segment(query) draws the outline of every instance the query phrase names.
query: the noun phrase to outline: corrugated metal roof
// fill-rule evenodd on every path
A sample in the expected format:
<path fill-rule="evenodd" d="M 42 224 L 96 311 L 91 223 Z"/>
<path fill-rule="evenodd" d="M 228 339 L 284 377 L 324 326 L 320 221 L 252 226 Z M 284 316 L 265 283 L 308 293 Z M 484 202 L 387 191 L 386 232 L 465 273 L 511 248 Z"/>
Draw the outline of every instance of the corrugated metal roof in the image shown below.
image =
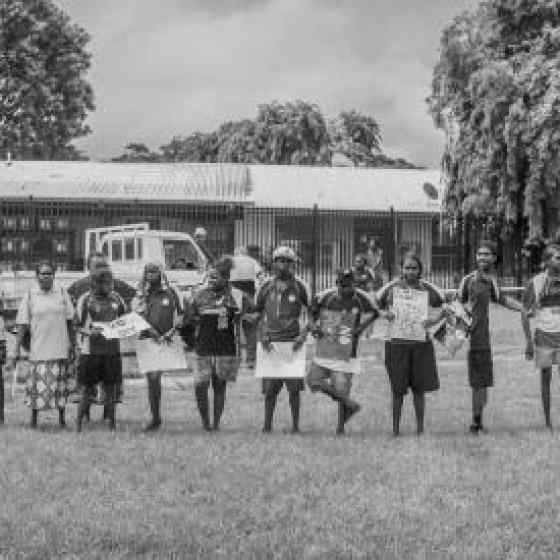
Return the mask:
<path fill-rule="evenodd" d="M 425 212 L 436 212 L 440 210 L 443 188 L 440 171 L 436 170 L 419 170 L 345 167 L 278 166 L 270 165 L 249 165 L 253 197 L 256 206 L 271 207 L 309 208 L 315 204 L 324 209 L 388 211 L 391 207 L 398 211 Z M 438 200 L 431 199 L 424 191 L 423 185 L 427 182 L 433 184 L 439 192 Z"/>
<path fill-rule="evenodd" d="M 443 188 L 438 170 L 412 170 L 368 168 L 190 163 L 121 163 L 16 161 L 9 165 L 0 162 L 0 198 L 66 199 L 85 200 L 95 199 L 176 202 L 245 203 L 262 207 L 311 208 L 316 202 L 321 209 L 388 211 L 391 207 L 396 211 L 439 212 Z M 427 182 L 433 184 L 439 192 L 438 200 L 430 199 L 422 187 Z"/>
<path fill-rule="evenodd" d="M 0 197 L 33 197 L 39 199 L 93 199 L 128 200 L 137 199 L 169 202 L 173 201 L 236 202 L 250 202 L 251 190 L 247 167 L 243 165 L 192 163 L 113 163 L 91 162 L 15 161 L 10 164 L 0 163 Z"/>

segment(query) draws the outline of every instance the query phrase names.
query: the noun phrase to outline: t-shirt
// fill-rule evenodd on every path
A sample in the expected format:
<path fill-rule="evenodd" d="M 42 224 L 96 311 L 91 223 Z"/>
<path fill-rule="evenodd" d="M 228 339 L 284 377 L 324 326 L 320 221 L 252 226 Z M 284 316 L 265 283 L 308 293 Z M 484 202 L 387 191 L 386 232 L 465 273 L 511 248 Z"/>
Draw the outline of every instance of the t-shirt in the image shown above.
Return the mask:
<path fill-rule="evenodd" d="M 369 297 L 367 293 L 359 289 L 355 289 L 353 294 L 349 297 L 343 297 L 337 288 L 333 288 L 318 294 L 313 300 L 311 307 L 311 312 L 314 320 L 319 322 L 320 327 L 324 330 L 326 325 L 334 319 L 339 321 L 341 320 L 352 329 L 358 327 L 364 313 L 373 313 L 376 318 L 379 314 L 373 300 Z M 353 336 L 350 357 L 356 357 L 358 339 Z"/>
<path fill-rule="evenodd" d="M 89 276 L 86 276 L 76 281 L 68 288 L 68 292 L 72 299 L 72 301 L 76 303 L 83 294 L 90 291 L 91 288 Z M 121 297 L 127 305 L 129 304 L 136 294 L 136 290 L 126 282 L 115 278 L 113 280 L 113 288 Z"/>
<path fill-rule="evenodd" d="M 263 330 L 263 336 L 267 337 L 273 342 L 288 342 L 296 338 L 300 332 L 300 326 L 299 322 L 303 307 L 308 307 L 310 303 L 310 296 L 307 287 L 300 279 L 293 277 L 285 281 L 275 278 L 267 280 L 258 291 L 256 297 L 256 310 L 264 315 Z"/>
<path fill-rule="evenodd" d="M 442 306 L 445 300 L 444 294 L 434 285 L 422 279 L 420 279 L 416 285 L 410 285 L 402 278 L 398 278 L 388 283 L 379 290 L 376 295 L 376 299 L 378 304 L 381 309 L 387 309 L 393 306 L 393 291 L 395 288 L 419 290 L 428 292 L 428 314 L 431 309 L 438 308 Z M 403 339 L 393 339 L 393 342 L 407 342 Z"/>
<path fill-rule="evenodd" d="M 133 300 L 132 308 L 137 310 L 150 325 L 161 335 L 165 334 L 171 330 L 175 324 L 176 317 L 183 312 L 180 298 L 176 291 L 168 287 L 160 287 L 159 289 L 146 294 L 144 303 L 146 305 L 139 307 L 140 299 Z"/>
<path fill-rule="evenodd" d="M 375 289 L 376 279 L 373 272 L 370 268 L 366 268 L 359 270 L 356 268 L 352 268 L 352 270 L 354 281 L 354 285 L 355 287 L 365 291 L 371 291 Z"/>
<path fill-rule="evenodd" d="M 27 325 L 30 329 L 30 347 L 29 360 L 34 361 L 46 361 L 67 359 L 69 347 L 68 327 L 67 322 L 73 320 L 74 310 L 70 298 L 65 290 L 55 284 L 49 292 L 45 292 L 38 286 L 31 288 L 24 296 L 21 302 L 16 319 L 16 324 Z"/>
<path fill-rule="evenodd" d="M 77 303 L 76 310 L 77 321 L 80 327 L 90 328 L 92 323 L 104 323 L 112 321 L 126 313 L 126 307 L 123 300 L 115 290 L 109 294 L 104 296 L 91 292 L 87 292 L 81 296 Z M 89 336 L 85 335 L 79 335 L 82 353 L 93 355 L 114 355 L 120 353 L 119 339 L 106 339 L 100 334 L 94 334 Z"/>
<path fill-rule="evenodd" d="M 526 286 L 523 297 L 523 306 L 528 311 L 536 310 L 537 317 L 535 333 L 535 343 L 539 346 L 552 347 L 556 348 L 560 347 L 560 278 L 556 278 L 545 273 L 539 276 L 542 286 L 538 295 L 535 290 L 535 283 L 532 279 Z"/>
<path fill-rule="evenodd" d="M 491 276 L 482 274 L 478 271 L 474 271 L 463 278 L 458 289 L 458 300 L 464 305 L 469 303 L 472 317 L 472 324 L 470 330 L 470 345 L 471 349 L 485 349 L 490 348 L 489 315 L 489 302 L 503 302 L 503 297 L 500 291 L 496 280 Z"/>
<path fill-rule="evenodd" d="M 242 293 L 231 288 L 227 288 L 224 292 L 218 293 L 214 290 L 206 287 L 201 289 L 196 292 L 191 302 L 188 303 L 185 315 L 185 323 L 197 322 L 194 346 L 196 353 L 201 356 L 216 355 L 237 355 L 236 325 L 238 316 L 243 310 L 245 300 Z"/>

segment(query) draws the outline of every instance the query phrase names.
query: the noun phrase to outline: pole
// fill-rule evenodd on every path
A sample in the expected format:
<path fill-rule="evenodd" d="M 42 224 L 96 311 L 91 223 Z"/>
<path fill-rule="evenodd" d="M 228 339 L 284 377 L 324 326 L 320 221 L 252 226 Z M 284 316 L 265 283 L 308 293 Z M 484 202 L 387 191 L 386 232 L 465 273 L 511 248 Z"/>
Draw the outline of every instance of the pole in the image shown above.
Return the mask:
<path fill-rule="evenodd" d="M 312 213 L 312 265 L 311 288 L 312 296 L 314 297 L 316 293 L 317 289 L 317 267 L 318 227 L 318 205 L 314 203 Z"/>
<path fill-rule="evenodd" d="M 397 249 L 398 234 L 397 229 L 396 214 L 392 205 L 390 208 L 390 218 L 391 240 L 391 248 L 388 260 L 388 269 L 389 280 L 392 280 L 394 271 Z"/>

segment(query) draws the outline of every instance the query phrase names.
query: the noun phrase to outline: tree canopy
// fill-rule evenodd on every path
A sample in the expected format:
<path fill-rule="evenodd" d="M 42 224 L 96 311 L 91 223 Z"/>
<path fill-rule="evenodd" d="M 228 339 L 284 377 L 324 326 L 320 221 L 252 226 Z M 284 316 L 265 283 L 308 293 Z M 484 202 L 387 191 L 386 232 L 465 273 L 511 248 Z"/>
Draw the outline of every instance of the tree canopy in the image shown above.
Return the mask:
<path fill-rule="evenodd" d="M 445 131 L 447 140 L 442 162 L 448 181 L 446 200 L 448 211 L 490 216 L 496 218 L 504 238 L 528 224 L 528 238 L 540 238 L 554 235 L 559 225 L 560 204 L 559 189 L 560 154 L 560 4 L 557 0 L 487 0 L 474 10 L 460 15 L 442 33 L 440 59 L 433 72 L 432 90 L 428 103 L 436 126 Z"/>
<path fill-rule="evenodd" d="M 174 136 L 169 143 L 161 146 L 158 152 L 131 153 L 128 148 L 138 143 L 129 144 L 124 154 L 112 159 L 118 161 L 230 162 L 237 163 L 295 164 L 331 165 L 334 154 L 341 153 L 355 166 L 413 168 L 418 167 L 402 158 L 393 159 L 382 153 L 380 129 L 375 119 L 354 110 L 341 112 L 337 117 L 328 121 L 317 105 L 305 101 L 297 100 L 292 102 L 275 102 L 258 105 L 255 119 L 245 119 L 238 121 L 228 121 L 222 124 L 214 131 L 208 133 L 197 131 L 185 136 Z"/>
<path fill-rule="evenodd" d="M 22 159 L 79 159 L 83 157 L 70 143 L 73 139 L 89 133 L 89 127 L 84 124 L 88 111 L 94 109 L 92 88 L 84 77 L 90 65 L 90 54 L 85 50 L 90 37 L 83 29 L 76 25 L 50 0 L 1 0 L 0 8 L 0 154 L 10 152 L 16 157 Z"/>

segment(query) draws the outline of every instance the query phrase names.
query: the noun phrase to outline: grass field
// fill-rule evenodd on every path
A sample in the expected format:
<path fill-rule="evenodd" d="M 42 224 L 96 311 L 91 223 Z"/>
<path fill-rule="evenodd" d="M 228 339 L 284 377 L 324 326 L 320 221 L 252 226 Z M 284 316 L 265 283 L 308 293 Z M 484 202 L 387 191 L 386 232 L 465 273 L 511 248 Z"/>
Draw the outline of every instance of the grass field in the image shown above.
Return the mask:
<path fill-rule="evenodd" d="M 245 375 L 230 387 L 221 433 L 202 433 L 190 385 L 168 382 L 164 391 L 165 427 L 156 435 L 141 434 L 141 424 L 148 415 L 144 384 L 129 381 L 116 435 L 109 433 L 97 422 L 80 434 L 58 430 L 54 412 L 39 418 L 47 425 L 35 432 L 25 427 L 29 417 L 19 392 L 17 403 L 7 402 L 7 423 L 0 431 L 0 558 L 286 558 L 290 559 L 349 558 L 426 559 L 449 558 L 560 558 L 560 437 L 542 429 L 538 381 L 532 365 L 524 361 L 518 315 L 500 311 L 494 314 L 496 384 L 484 419 L 490 433 L 476 437 L 465 433 L 470 420 L 470 397 L 463 358 L 440 361 L 441 391 L 427 397 L 426 436 L 415 437 L 411 398 L 406 398 L 402 438 L 392 439 L 388 383 L 383 369 L 379 365 L 356 379 L 353 392 L 364 408 L 349 424 L 346 437 L 334 437 L 336 411 L 333 402 L 306 392 L 302 402 L 302 435 L 293 436 L 283 432 L 289 425 L 287 397 L 284 393 L 278 407 L 274 433 L 266 437 L 260 432 L 263 405 L 257 382 Z M 553 381 L 553 417 L 560 417 L 560 397 L 556 399 L 558 380 Z"/>

